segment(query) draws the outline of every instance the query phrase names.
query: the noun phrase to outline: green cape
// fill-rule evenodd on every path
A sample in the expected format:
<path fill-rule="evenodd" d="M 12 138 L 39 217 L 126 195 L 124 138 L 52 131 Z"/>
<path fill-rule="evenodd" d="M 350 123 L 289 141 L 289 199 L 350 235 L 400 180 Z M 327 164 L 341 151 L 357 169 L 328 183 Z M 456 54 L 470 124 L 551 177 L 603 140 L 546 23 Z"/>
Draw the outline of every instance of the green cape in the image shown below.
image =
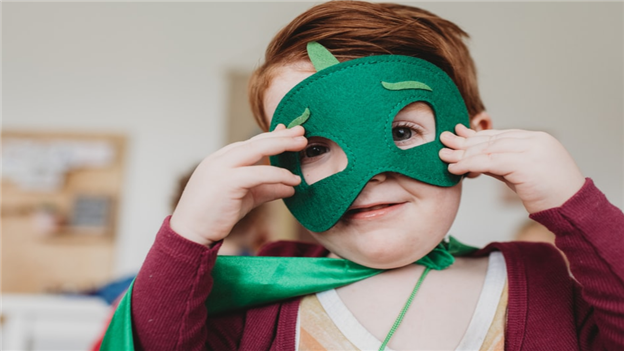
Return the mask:
<path fill-rule="evenodd" d="M 281 300 L 333 289 L 379 274 L 385 270 L 365 267 L 344 259 L 297 257 L 265 257 L 219 256 L 212 271 L 214 282 L 213 288 L 206 302 L 209 316 L 276 302 Z M 131 311 L 131 299 L 133 282 L 119 304 L 108 328 L 100 349 L 108 351 L 134 350 Z M 450 237 L 448 242 L 442 242 L 426 256 L 415 263 L 438 270 L 445 269 L 454 262 L 454 256 L 465 256 L 477 250 Z"/>

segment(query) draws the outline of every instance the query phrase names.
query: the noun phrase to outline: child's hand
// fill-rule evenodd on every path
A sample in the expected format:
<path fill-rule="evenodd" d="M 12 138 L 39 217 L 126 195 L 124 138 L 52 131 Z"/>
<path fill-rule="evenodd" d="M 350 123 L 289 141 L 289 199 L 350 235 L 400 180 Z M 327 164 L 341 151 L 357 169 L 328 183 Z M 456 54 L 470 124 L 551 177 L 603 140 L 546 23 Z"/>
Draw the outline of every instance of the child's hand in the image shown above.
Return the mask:
<path fill-rule="evenodd" d="M 258 135 L 246 141 L 230 144 L 204 159 L 193 173 L 170 220 L 171 227 L 175 232 L 192 241 L 205 245 L 210 245 L 226 237 L 237 222 L 254 208 L 263 203 L 277 199 L 292 196 L 295 191 L 293 187 L 301 182 L 300 177 L 283 168 L 266 165 L 255 165 L 262 157 L 276 155 L 286 151 L 301 151 L 307 144 L 307 140 L 304 136 L 304 127 L 298 126 L 287 130 L 283 125 L 279 125 L 274 131 Z"/>
<path fill-rule="evenodd" d="M 558 140 L 546 133 L 520 130 L 485 130 L 477 132 L 460 124 L 456 126 L 456 135 L 449 132 L 442 133 L 441 142 L 451 149 L 443 148 L 439 154 L 441 159 L 449 164 L 448 169 L 450 173 L 459 175 L 469 173 L 469 178 L 483 172 L 504 182 L 517 193 L 529 214 L 560 206 L 577 192 L 586 181 L 572 158 Z"/>

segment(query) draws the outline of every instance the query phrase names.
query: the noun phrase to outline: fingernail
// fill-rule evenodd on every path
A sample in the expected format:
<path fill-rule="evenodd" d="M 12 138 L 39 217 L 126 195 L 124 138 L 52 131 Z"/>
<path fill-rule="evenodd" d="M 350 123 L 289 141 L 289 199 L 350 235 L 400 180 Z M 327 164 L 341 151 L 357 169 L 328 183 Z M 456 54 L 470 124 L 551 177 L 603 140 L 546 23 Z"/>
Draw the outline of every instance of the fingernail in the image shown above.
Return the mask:
<path fill-rule="evenodd" d="M 440 153 L 443 155 L 450 155 L 452 151 L 450 150 L 452 149 L 444 148 L 442 149 L 441 149 Z"/>
<path fill-rule="evenodd" d="M 299 137 L 295 137 L 294 140 L 297 142 L 305 141 L 307 139 L 303 136 L 297 136 Z"/>
<path fill-rule="evenodd" d="M 441 137 L 449 139 L 454 137 L 455 135 L 453 133 L 446 131 L 442 133 Z"/>

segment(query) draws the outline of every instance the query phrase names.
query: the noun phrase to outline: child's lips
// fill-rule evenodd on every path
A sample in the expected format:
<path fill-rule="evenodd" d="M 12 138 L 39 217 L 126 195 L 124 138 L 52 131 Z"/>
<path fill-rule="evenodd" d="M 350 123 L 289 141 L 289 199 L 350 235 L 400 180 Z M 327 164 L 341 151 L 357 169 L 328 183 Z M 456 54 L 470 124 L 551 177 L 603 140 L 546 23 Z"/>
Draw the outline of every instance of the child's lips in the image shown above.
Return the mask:
<path fill-rule="evenodd" d="M 407 203 L 404 202 L 400 203 L 379 204 L 366 207 L 361 207 L 349 210 L 345 213 L 344 218 L 347 219 L 376 219 L 382 216 L 390 214 L 404 207 L 404 205 Z"/>

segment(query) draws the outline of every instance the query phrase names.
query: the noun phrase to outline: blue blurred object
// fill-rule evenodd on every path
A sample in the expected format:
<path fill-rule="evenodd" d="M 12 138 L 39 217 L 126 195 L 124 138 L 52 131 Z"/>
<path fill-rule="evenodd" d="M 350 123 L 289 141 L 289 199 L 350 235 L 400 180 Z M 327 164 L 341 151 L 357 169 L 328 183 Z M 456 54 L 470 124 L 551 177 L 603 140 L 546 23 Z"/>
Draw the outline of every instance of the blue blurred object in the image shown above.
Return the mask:
<path fill-rule="evenodd" d="M 115 280 L 99 288 L 94 290 L 86 291 L 83 294 L 85 295 L 98 297 L 104 300 L 107 304 L 111 305 L 118 297 L 126 291 L 136 276 L 137 275 L 132 275 L 126 277 Z"/>

